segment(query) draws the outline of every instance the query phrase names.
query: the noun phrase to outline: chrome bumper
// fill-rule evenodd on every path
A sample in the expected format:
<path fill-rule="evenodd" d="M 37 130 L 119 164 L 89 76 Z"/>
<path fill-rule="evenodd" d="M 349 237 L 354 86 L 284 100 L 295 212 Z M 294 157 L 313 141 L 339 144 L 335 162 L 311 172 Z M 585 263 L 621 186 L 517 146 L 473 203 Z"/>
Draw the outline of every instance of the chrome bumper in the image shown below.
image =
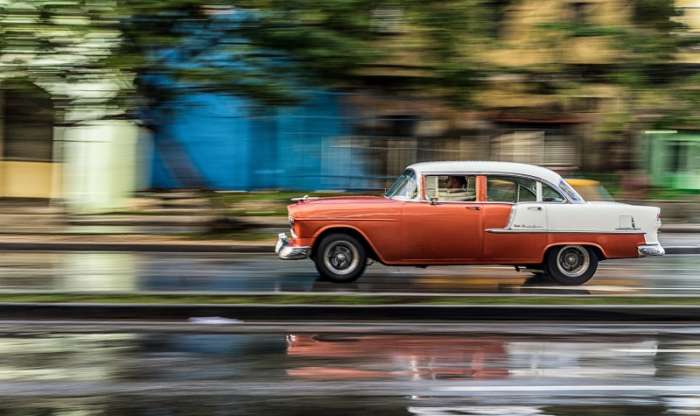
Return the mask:
<path fill-rule="evenodd" d="M 285 233 L 280 233 L 275 247 L 275 252 L 281 259 L 288 260 L 292 260 L 303 259 L 309 257 L 311 251 L 310 247 L 301 247 L 289 246 L 288 238 Z"/>
<path fill-rule="evenodd" d="M 664 248 L 660 244 L 656 243 L 657 244 L 650 244 L 638 246 L 638 253 L 640 257 L 649 256 L 664 256 L 665 252 Z"/>

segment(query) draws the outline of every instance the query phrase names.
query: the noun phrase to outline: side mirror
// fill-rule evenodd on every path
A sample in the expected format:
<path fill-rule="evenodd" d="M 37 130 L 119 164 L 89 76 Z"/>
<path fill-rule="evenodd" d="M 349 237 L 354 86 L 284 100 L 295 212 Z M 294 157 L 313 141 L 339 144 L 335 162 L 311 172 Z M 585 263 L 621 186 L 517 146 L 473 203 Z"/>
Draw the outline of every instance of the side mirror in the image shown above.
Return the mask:
<path fill-rule="evenodd" d="M 436 197 L 430 197 L 430 199 L 429 200 L 431 205 L 437 205 L 438 203 L 438 198 Z"/>

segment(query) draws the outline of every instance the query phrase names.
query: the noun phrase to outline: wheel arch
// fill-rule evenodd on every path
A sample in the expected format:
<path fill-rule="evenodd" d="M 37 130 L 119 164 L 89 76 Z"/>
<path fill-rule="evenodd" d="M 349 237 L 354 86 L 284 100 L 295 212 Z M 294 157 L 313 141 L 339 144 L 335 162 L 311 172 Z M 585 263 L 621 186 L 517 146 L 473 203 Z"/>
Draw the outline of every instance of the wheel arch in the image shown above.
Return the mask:
<path fill-rule="evenodd" d="M 543 252 L 543 255 L 541 260 L 542 262 L 546 261 L 547 257 L 551 251 L 561 247 L 568 246 L 580 246 L 592 249 L 598 260 L 604 260 L 608 257 L 603 247 L 596 243 L 588 242 L 557 242 L 548 245 Z"/>
<path fill-rule="evenodd" d="M 311 257 L 315 257 L 320 241 L 327 235 L 335 233 L 343 233 L 351 235 L 356 238 L 362 243 L 369 258 L 384 263 L 384 262 L 373 244 L 366 234 L 356 227 L 339 223 L 338 225 L 331 225 L 321 228 L 314 236 L 311 253 Z"/>

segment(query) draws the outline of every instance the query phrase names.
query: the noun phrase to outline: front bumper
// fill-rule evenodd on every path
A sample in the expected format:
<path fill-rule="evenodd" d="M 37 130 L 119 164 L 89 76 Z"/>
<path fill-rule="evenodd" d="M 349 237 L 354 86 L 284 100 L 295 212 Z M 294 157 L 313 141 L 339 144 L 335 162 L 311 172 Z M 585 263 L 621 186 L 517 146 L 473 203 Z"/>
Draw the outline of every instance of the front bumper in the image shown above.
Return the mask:
<path fill-rule="evenodd" d="M 285 233 L 280 233 L 275 247 L 275 252 L 281 259 L 288 260 L 293 260 L 304 259 L 310 256 L 311 248 L 306 246 L 290 246 L 289 241 Z"/>
<path fill-rule="evenodd" d="M 664 256 L 665 252 L 664 248 L 658 243 L 654 244 L 650 244 L 642 245 L 638 246 L 638 253 L 640 257 L 651 256 Z"/>

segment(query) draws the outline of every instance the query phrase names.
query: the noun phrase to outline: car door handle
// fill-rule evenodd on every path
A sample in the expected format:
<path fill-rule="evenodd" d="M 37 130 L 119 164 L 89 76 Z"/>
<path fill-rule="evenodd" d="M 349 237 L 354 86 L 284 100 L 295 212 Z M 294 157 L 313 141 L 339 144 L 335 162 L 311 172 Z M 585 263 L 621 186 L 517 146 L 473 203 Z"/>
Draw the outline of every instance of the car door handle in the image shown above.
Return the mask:
<path fill-rule="evenodd" d="M 482 208 L 479 206 L 467 206 L 466 209 L 469 209 L 478 211 Z"/>
<path fill-rule="evenodd" d="M 528 207 L 528 210 L 532 210 L 541 211 L 542 209 L 542 207 L 536 206 L 534 207 Z"/>

